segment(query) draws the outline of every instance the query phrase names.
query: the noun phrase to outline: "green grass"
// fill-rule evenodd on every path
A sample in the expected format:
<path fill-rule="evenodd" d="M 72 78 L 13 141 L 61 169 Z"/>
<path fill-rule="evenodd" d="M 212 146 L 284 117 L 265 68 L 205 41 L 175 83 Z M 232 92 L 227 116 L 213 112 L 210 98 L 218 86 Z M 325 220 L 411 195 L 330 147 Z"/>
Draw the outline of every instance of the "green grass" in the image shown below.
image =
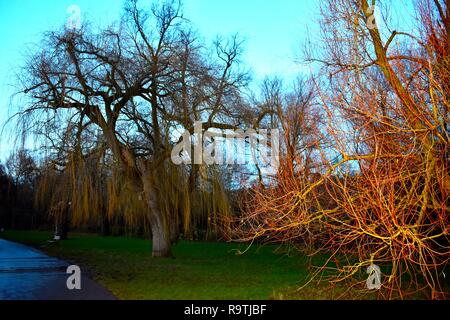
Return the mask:
<path fill-rule="evenodd" d="M 181 242 L 173 247 L 174 258 L 165 259 L 151 257 L 151 244 L 149 240 L 125 237 L 103 237 L 90 234 L 70 233 L 69 240 L 49 243 L 53 233 L 40 231 L 8 231 L 0 234 L 2 238 L 26 244 L 37 248 L 52 256 L 58 257 L 80 266 L 83 272 L 107 288 L 119 299 L 141 299 L 164 300 L 178 299 L 223 300 L 310 299 L 376 299 L 376 294 L 359 290 L 350 290 L 344 285 L 332 287 L 325 282 L 312 282 L 299 290 L 309 279 L 309 257 L 295 250 L 288 250 L 286 246 L 265 245 L 254 245 L 249 248 L 245 244 L 206 242 Z M 314 256 L 313 265 L 324 266 L 326 256 Z M 237 253 L 245 250 L 245 254 Z"/>
<path fill-rule="evenodd" d="M 247 246 L 236 244 L 196 242 L 182 242 L 172 248 L 175 258 L 171 259 L 152 258 L 150 241 L 144 239 L 121 237 L 104 237 L 82 234 L 71 234 L 69 240 L 56 243 L 48 243 L 52 236 L 51 232 L 23 231 L 9 231 L 2 234 L 3 238 L 34 246 L 53 256 L 59 257 L 78 264 L 92 277 L 107 288 L 120 299 L 270 299 L 287 297 L 305 282 L 308 276 L 307 265 L 307 257 L 299 254 L 288 255 L 282 247 L 272 246 L 253 246 L 243 255 L 238 255 L 236 250 L 245 250 Z M 313 294 L 320 298 L 323 293 L 316 289 Z M 307 298 L 312 298 L 312 292 L 307 291 Z"/>

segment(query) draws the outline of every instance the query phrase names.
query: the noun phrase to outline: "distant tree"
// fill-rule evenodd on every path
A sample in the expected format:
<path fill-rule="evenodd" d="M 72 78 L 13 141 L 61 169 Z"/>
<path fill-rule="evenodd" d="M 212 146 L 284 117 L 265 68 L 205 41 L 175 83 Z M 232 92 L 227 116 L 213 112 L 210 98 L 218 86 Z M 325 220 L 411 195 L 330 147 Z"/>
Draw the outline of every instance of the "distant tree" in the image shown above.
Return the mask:
<path fill-rule="evenodd" d="M 14 191 L 14 185 L 10 178 L 7 174 L 4 167 L 0 162 L 0 228 L 5 228 L 10 226 L 10 212 L 12 205 L 12 195 Z"/>
<path fill-rule="evenodd" d="M 31 187 L 35 184 L 36 177 L 38 174 L 37 166 L 33 158 L 28 150 L 24 149 L 20 149 L 9 156 L 6 161 L 6 167 L 10 176 L 14 179 L 16 184 Z"/>
<path fill-rule="evenodd" d="M 9 177 L 15 190 L 14 195 L 10 200 L 13 201 L 13 207 L 10 211 L 11 219 L 11 227 L 15 228 L 17 224 L 17 220 L 21 220 L 22 227 L 30 223 L 29 227 L 35 224 L 37 219 L 37 214 L 33 210 L 33 201 L 37 178 L 39 174 L 38 168 L 33 158 L 28 150 L 20 149 L 17 151 L 12 153 L 6 160 L 6 166 Z M 27 222 L 23 221 L 29 219 L 25 217 L 30 217 L 31 221 Z"/>

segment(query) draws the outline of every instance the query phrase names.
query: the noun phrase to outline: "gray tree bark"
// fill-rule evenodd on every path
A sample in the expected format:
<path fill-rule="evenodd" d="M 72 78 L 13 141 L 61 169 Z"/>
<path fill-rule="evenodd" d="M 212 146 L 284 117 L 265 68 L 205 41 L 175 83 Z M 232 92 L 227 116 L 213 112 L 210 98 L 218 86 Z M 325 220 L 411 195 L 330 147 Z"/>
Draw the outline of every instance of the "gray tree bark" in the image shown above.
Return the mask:
<path fill-rule="evenodd" d="M 148 174 L 144 174 L 142 180 L 143 180 L 143 184 L 145 199 L 149 208 L 150 221 L 152 234 L 152 253 L 153 257 L 172 257 L 171 247 L 170 230 L 164 222 L 164 218 L 160 209 L 157 195 L 157 191 L 154 187 L 153 182 L 151 178 Z"/>

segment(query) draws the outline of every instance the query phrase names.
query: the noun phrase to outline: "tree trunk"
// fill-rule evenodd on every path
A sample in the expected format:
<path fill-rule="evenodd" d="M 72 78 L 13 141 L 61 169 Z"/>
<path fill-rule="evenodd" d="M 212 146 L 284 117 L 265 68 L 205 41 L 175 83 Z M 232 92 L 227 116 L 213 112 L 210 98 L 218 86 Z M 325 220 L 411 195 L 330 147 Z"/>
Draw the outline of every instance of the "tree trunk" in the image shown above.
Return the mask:
<path fill-rule="evenodd" d="M 111 227 L 109 219 L 106 215 L 106 212 L 105 215 L 103 218 L 102 228 L 101 232 L 103 236 L 110 236 L 111 234 Z"/>
<path fill-rule="evenodd" d="M 170 221 L 170 241 L 172 245 L 177 244 L 180 236 L 180 228 L 178 224 L 178 223 Z"/>
<path fill-rule="evenodd" d="M 159 207 L 158 198 L 150 174 L 144 174 L 142 178 L 145 197 L 149 210 L 150 219 L 152 234 L 152 253 L 153 257 L 172 257 L 171 249 L 170 228 L 167 228 L 164 223 L 162 213 Z"/>
<path fill-rule="evenodd" d="M 151 227 L 152 233 L 152 257 L 172 257 L 171 248 L 171 244 L 170 237 L 166 233 L 165 228 L 161 220 L 161 217 L 154 216 Z"/>

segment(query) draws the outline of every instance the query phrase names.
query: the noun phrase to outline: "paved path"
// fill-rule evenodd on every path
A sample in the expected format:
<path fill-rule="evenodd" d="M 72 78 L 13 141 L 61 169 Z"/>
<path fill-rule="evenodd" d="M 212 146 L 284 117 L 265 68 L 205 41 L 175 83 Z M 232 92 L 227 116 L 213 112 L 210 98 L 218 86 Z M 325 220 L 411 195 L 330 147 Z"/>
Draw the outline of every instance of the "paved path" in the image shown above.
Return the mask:
<path fill-rule="evenodd" d="M 112 300 L 116 298 L 107 290 L 84 275 L 81 269 L 81 290 L 68 290 L 66 284 L 67 279 L 70 275 L 66 273 L 69 263 L 62 260 L 50 257 L 39 251 L 23 245 L 0 239 L 0 300 Z"/>

